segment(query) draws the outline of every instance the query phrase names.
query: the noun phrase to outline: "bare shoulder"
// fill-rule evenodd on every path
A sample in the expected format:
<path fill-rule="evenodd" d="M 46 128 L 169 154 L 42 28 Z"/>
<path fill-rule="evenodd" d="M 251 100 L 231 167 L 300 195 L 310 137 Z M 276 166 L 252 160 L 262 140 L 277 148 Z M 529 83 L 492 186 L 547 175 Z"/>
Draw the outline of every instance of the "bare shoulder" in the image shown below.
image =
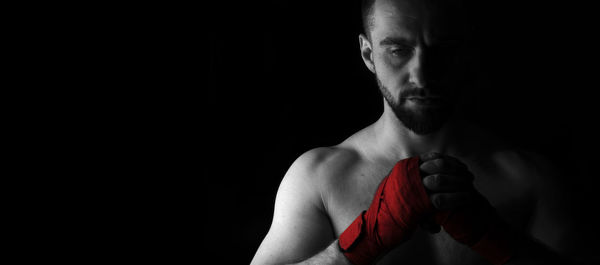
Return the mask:
<path fill-rule="evenodd" d="M 326 191 L 323 184 L 330 178 L 330 167 L 342 167 L 350 161 L 352 156 L 344 148 L 334 147 L 322 147 L 310 150 L 298 157 L 284 176 L 277 193 L 272 224 L 267 235 L 261 244 L 253 260 L 253 264 L 269 264 L 290 263 L 313 255 L 328 246 L 335 238 L 326 212 L 322 194 Z"/>
<path fill-rule="evenodd" d="M 362 157 L 360 153 L 351 141 L 346 140 L 343 142 L 334 146 L 314 148 L 304 153 L 296 159 L 286 174 L 282 182 L 281 187 L 290 187 L 286 189 L 280 189 L 279 192 L 294 193 L 299 197 L 303 197 L 309 200 L 322 211 L 327 212 L 327 206 L 330 198 L 334 191 L 338 190 L 342 187 L 347 187 L 346 183 L 350 183 L 355 171 L 361 166 Z"/>
<path fill-rule="evenodd" d="M 315 183 L 323 183 L 323 181 L 328 181 L 348 170 L 360 160 L 360 155 L 355 149 L 348 145 L 342 144 L 334 146 L 314 148 L 301 155 L 291 166 L 286 176 L 294 176 L 303 178 L 305 181 L 309 181 Z"/>

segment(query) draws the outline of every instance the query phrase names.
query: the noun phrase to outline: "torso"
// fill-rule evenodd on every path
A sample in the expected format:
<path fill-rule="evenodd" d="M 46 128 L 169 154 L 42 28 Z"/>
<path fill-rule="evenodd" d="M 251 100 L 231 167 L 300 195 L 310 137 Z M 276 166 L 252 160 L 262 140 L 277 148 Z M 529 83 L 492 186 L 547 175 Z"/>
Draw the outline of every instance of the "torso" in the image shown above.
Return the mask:
<path fill-rule="evenodd" d="M 383 158 L 374 153 L 362 152 L 356 143 L 370 140 L 365 137 L 355 137 L 335 147 L 330 148 L 328 158 L 320 173 L 324 182 L 320 185 L 324 208 L 330 219 L 336 239 L 360 213 L 369 207 L 375 191 L 380 182 L 389 172 L 396 161 Z M 531 216 L 535 199 L 532 190 L 531 180 L 535 171 L 530 169 L 518 153 L 510 151 L 497 151 L 504 149 L 494 146 L 490 148 L 485 147 L 474 150 L 467 156 L 455 156 L 467 165 L 475 177 L 474 185 L 481 194 L 485 196 L 498 211 L 503 218 L 517 228 L 525 229 Z M 468 248 L 456 242 L 444 232 L 434 234 L 418 229 L 411 239 L 395 249 L 383 258 L 378 264 L 412 264 L 488 264 L 482 258 Z"/>

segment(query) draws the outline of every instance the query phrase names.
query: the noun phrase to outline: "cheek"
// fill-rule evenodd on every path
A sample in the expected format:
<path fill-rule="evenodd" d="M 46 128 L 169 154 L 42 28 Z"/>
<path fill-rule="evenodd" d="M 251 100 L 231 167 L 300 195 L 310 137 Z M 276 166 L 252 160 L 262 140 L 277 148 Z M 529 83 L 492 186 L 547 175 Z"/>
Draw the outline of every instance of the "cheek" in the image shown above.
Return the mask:
<path fill-rule="evenodd" d="M 399 90 L 404 84 L 408 83 L 409 76 L 406 66 L 393 61 L 382 54 L 378 54 L 374 59 L 374 62 L 376 74 L 381 83 L 390 90 Z"/>

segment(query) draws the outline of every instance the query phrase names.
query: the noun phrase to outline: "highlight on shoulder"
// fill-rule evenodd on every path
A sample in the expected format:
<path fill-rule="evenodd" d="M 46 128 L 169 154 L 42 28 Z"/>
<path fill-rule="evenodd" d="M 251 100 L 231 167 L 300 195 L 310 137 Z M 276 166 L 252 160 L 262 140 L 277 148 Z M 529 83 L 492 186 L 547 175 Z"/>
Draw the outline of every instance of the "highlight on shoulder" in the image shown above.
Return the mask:
<path fill-rule="evenodd" d="M 338 146 L 331 146 L 329 147 L 322 147 L 311 149 L 303 154 L 293 163 L 288 172 L 297 171 L 301 172 L 311 179 L 317 177 L 324 177 L 333 172 L 344 172 L 349 167 L 357 162 L 360 158 L 358 152 L 350 148 Z"/>

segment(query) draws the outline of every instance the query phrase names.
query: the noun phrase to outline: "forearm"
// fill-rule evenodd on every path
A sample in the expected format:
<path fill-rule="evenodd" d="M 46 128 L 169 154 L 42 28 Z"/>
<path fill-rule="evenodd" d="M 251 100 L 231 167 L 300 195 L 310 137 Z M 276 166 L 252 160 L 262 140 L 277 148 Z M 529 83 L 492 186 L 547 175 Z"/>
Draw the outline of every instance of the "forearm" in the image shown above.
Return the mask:
<path fill-rule="evenodd" d="M 298 265 L 352 265 L 343 254 L 340 249 L 338 245 L 338 240 L 336 240 L 325 249 L 314 256 L 303 261 L 293 264 Z"/>

